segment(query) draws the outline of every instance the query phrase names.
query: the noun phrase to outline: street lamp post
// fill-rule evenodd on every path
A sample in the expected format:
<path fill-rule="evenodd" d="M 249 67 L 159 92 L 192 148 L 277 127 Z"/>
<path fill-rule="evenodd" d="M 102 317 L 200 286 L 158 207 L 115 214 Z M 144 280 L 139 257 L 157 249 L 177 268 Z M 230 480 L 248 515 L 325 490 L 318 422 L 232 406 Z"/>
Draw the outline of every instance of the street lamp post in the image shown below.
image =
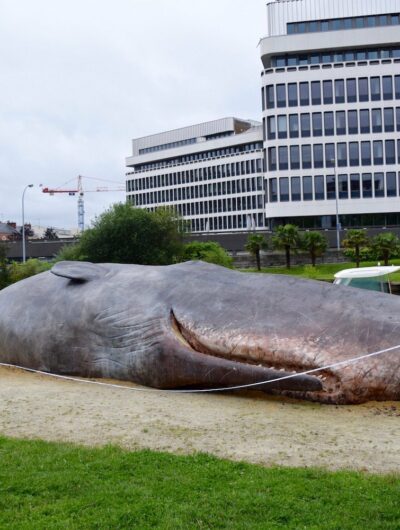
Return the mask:
<path fill-rule="evenodd" d="M 25 236 L 25 220 L 24 203 L 25 193 L 28 188 L 32 188 L 34 184 L 28 184 L 24 189 L 22 196 L 22 255 L 23 263 L 27 262 L 26 261 L 26 255 Z"/>
<path fill-rule="evenodd" d="M 336 217 L 336 235 L 337 251 L 340 251 L 340 233 L 339 210 L 339 185 L 337 172 L 336 161 L 335 159 L 330 160 L 333 165 L 334 170 L 335 186 L 335 195 Z"/>

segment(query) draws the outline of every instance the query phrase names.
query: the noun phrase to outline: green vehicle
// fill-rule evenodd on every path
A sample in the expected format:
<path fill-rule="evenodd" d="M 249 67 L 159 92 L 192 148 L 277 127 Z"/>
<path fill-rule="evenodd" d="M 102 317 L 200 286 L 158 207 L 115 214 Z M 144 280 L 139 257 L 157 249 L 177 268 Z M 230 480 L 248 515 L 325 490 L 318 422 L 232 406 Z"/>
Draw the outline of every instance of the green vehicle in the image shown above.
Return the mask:
<path fill-rule="evenodd" d="M 392 294 L 391 284 L 390 282 L 389 275 L 400 270 L 400 266 L 379 266 L 375 267 L 354 268 L 341 271 L 336 274 L 334 284 L 337 285 L 344 285 L 364 289 Z"/>

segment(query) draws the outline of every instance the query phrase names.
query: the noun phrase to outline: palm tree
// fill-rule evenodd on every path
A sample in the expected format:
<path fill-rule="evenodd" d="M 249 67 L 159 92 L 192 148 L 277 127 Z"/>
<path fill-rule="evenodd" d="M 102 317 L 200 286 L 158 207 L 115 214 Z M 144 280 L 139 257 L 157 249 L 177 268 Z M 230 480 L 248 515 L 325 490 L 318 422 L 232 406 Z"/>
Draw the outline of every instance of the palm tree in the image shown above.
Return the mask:
<path fill-rule="evenodd" d="M 346 248 L 354 249 L 355 253 L 355 259 L 357 269 L 360 265 L 360 248 L 368 246 L 369 240 L 364 230 L 352 229 L 347 232 L 347 237 L 343 240 L 342 245 Z"/>
<path fill-rule="evenodd" d="M 372 241 L 372 247 L 376 254 L 378 259 L 384 259 L 384 265 L 388 267 L 389 259 L 398 255 L 400 248 L 400 241 L 394 233 L 388 232 L 386 233 L 382 233 L 376 236 Z"/>
<path fill-rule="evenodd" d="M 248 252 L 255 256 L 258 270 L 259 272 L 261 269 L 261 263 L 260 254 L 261 250 L 265 250 L 268 248 L 268 244 L 263 235 L 259 234 L 251 234 L 248 238 L 245 248 Z"/>
<path fill-rule="evenodd" d="M 289 268 L 291 267 L 291 250 L 299 247 L 300 243 L 300 236 L 299 231 L 297 226 L 291 224 L 287 224 L 278 227 L 275 234 L 272 239 L 273 245 L 275 249 L 285 250 L 286 260 L 286 267 Z"/>
<path fill-rule="evenodd" d="M 312 266 L 315 267 L 316 263 L 316 258 L 322 256 L 327 249 L 328 243 L 325 237 L 319 232 L 313 231 L 309 232 L 306 232 L 302 239 L 301 244 L 303 249 L 309 252 L 311 259 Z"/>

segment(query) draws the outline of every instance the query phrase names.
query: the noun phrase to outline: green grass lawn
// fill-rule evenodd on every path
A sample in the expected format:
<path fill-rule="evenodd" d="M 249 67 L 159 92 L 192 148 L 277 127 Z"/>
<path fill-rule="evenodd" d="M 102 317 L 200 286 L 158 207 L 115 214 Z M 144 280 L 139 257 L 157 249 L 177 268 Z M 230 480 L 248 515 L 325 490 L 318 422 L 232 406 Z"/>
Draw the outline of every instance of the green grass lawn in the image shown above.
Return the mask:
<path fill-rule="evenodd" d="M 349 262 L 347 263 L 341 263 L 325 264 L 317 265 L 314 269 L 311 265 L 293 266 L 289 270 L 285 267 L 276 267 L 262 268 L 262 273 L 277 274 L 286 274 L 301 277 L 328 281 L 334 279 L 334 274 L 342 270 L 355 267 L 355 263 Z M 392 282 L 400 282 L 400 272 L 389 275 Z M 377 262 L 362 262 L 361 267 L 377 266 Z M 390 260 L 390 265 L 400 265 L 400 259 Z M 258 272 L 255 268 L 253 269 L 240 269 L 244 272 Z"/>
<path fill-rule="evenodd" d="M 115 448 L 90 449 L 61 444 L 54 444 L 0 438 L 0 529 L 120 529 L 137 528 L 186 529 L 331 529 L 339 530 L 372 529 L 400 529 L 400 476 L 377 476 L 348 472 L 332 473 L 311 469 L 268 469 L 257 466 L 220 460 L 206 455 L 184 457 L 148 452 L 128 452 Z"/>

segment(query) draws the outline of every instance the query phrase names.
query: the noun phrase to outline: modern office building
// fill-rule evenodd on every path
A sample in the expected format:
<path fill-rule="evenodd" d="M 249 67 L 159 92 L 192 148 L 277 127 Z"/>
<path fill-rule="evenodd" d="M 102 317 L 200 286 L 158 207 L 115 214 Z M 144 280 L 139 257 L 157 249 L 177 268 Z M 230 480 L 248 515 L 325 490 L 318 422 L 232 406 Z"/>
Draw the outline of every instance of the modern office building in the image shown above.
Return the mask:
<path fill-rule="evenodd" d="M 336 209 L 342 225 L 358 227 L 400 225 L 400 0 L 278 0 L 267 4 L 268 18 L 267 36 L 260 43 L 262 63 L 262 96 L 266 165 L 266 223 L 269 228 L 286 221 L 308 228 L 336 228 Z"/>
<path fill-rule="evenodd" d="M 257 122 L 232 118 L 226 118 L 132 140 L 132 156 L 126 159 L 126 164 L 129 169 L 127 176 L 127 195 L 130 202 L 138 207 L 153 210 L 160 206 L 171 206 L 187 221 L 192 232 L 216 232 L 254 230 L 265 228 L 265 213 L 263 151 L 263 135 L 261 123 Z"/>

